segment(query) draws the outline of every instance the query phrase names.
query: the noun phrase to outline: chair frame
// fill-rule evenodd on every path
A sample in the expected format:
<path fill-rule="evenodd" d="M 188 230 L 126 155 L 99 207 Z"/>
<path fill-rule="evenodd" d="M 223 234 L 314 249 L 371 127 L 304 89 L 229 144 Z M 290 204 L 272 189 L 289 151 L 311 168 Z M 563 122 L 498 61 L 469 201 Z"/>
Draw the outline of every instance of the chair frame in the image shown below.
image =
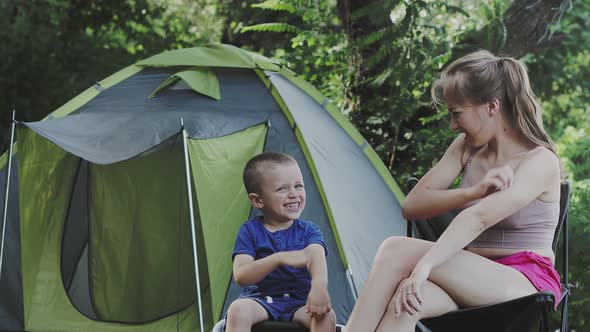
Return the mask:
<path fill-rule="evenodd" d="M 263 321 L 252 326 L 251 332 L 310 332 L 307 328 L 303 327 L 292 322 L 276 321 Z M 212 332 L 225 332 L 225 319 L 221 319 L 213 328 Z M 342 328 L 342 325 L 336 324 L 336 328 L 335 332 L 340 332 Z"/>
<path fill-rule="evenodd" d="M 573 287 L 569 282 L 568 271 L 569 260 L 568 243 L 568 230 L 570 195 L 570 183 L 566 180 L 560 184 L 560 210 L 558 224 L 554 234 L 552 246 L 555 253 L 561 232 L 563 242 L 562 259 L 562 292 L 561 299 L 555 299 L 553 293 L 545 291 L 497 304 L 480 306 L 471 308 L 462 309 L 448 313 L 439 317 L 431 318 L 422 321 L 438 324 L 445 321 L 461 321 L 466 317 L 476 312 L 479 314 L 495 311 L 502 306 L 510 306 L 512 307 L 520 305 L 524 306 L 533 303 L 539 306 L 541 310 L 540 331 L 549 332 L 548 316 L 548 312 L 554 308 L 553 304 L 555 300 L 561 305 L 561 313 L 560 332 L 567 332 L 568 301 Z M 415 232 L 424 237 L 424 233 L 428 233 L 426 239 L 436 241 L 437 236 L 429 225 L 424 226 L 425 221 L 417 220 L 407 220 L 407 236 L 412 238 Z M 419 181 L 416 177 L 408 177 L 407 182 L 408 193 Z"/>

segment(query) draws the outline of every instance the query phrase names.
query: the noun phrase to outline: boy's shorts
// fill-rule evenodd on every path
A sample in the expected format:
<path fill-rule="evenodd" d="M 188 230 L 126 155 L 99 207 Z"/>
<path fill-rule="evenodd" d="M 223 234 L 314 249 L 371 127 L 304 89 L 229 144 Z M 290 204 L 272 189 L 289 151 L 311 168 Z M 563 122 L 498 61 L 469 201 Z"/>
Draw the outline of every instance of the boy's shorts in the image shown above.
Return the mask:
<path fill-rule="evenodd" d="M 275 297 L 268 296 L 264 297 L 248 295 L 239 298 L 247 298 L 257 301 L 268 313 L 270 321 L 292 321 L 295 313 L 306 304 L 306 299 L 302 299 L 289 294 L 283 294 L 283 296 L 273 296 Z"/>

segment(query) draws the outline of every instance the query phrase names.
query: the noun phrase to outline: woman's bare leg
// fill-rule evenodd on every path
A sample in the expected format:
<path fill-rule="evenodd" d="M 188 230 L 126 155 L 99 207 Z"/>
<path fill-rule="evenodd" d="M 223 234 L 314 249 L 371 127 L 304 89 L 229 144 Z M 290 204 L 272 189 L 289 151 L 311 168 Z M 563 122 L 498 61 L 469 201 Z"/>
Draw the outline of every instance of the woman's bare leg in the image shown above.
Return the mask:
<path fill-rule="evenodd" d="M 465 251 L 461 251 L 442 265 L 433 269 L 428 280 L 445 292 L 457 303 L 463 306 L 473 306 L 501 302 L 536 292 L 536 290 L 524 275 L 513 269 L 494 262 L 478 255 Z M 403 237 L 390 237 L 383 242 L 374 260 L 372 269 L 348 322 L 346 332 L 362 332 L 375 331 L 383 319 L 387 318 L 388 325 L 401 320 L 384 316 L 398 283 L 409 275 L 418 261 L 433 246 L 432 242 Z M 436 315 L 422 310 L 421 317 L 426 318 Z M 430 298 L 423 297 L 425 307 Z"/>
<path fill-rule="evenodd" d="M 427 280 L 422 287 L 422 294 L 426 300 L 419 313 L 413 317 L 406 312 L 401 312 L 399 316 L 396 316 L 394 306 L 393 299 L 389 304 L 375 332 L 388 332 L 392 331 L 401 332 L 414 332 L 418 320 L 423 318 L 430 317 L 439 316 L 451 311 L 459 309 L 457 305 L 449 295 L 437 285 Z"/>

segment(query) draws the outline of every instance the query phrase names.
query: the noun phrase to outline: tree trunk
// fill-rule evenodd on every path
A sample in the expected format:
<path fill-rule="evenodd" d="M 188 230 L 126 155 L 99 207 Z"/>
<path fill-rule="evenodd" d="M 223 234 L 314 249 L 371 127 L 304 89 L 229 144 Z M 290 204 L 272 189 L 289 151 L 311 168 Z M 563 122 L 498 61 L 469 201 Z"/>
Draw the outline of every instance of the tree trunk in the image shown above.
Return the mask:
<path fill-rule="evenodd" d="M 528 53 L 533 53 L 542 48 L 549 47 L 557 47 L 563 40 L 563 35 L 556 33 L 550 31 L 551 26 L 559 21 L 564 12 L 571 7 L 571 0 L 515 0 L 505 13 L 503 21 L 506 28 L 506 40 L 501 50 L 503 54 L 518 58 L 522 57 Z"/>

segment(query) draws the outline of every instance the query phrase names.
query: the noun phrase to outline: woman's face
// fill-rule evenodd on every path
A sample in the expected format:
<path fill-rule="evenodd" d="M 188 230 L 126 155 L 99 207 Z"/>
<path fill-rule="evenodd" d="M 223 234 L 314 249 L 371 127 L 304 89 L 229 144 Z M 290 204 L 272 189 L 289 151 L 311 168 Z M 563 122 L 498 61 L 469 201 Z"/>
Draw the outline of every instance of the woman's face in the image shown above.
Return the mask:
<path fill-rule="evenodd" d="M 490 119 L 487 110 L 488 104 L 474 105 L 465 104 L 463 105 L 448 103 L 448 110 L 450 114 L 450 128 L 455 132 L 460 132 L 465 134 L 465 139 L 468 144 L 473 147 L 479 147 L 485 145 L 491 137 Z"/>

